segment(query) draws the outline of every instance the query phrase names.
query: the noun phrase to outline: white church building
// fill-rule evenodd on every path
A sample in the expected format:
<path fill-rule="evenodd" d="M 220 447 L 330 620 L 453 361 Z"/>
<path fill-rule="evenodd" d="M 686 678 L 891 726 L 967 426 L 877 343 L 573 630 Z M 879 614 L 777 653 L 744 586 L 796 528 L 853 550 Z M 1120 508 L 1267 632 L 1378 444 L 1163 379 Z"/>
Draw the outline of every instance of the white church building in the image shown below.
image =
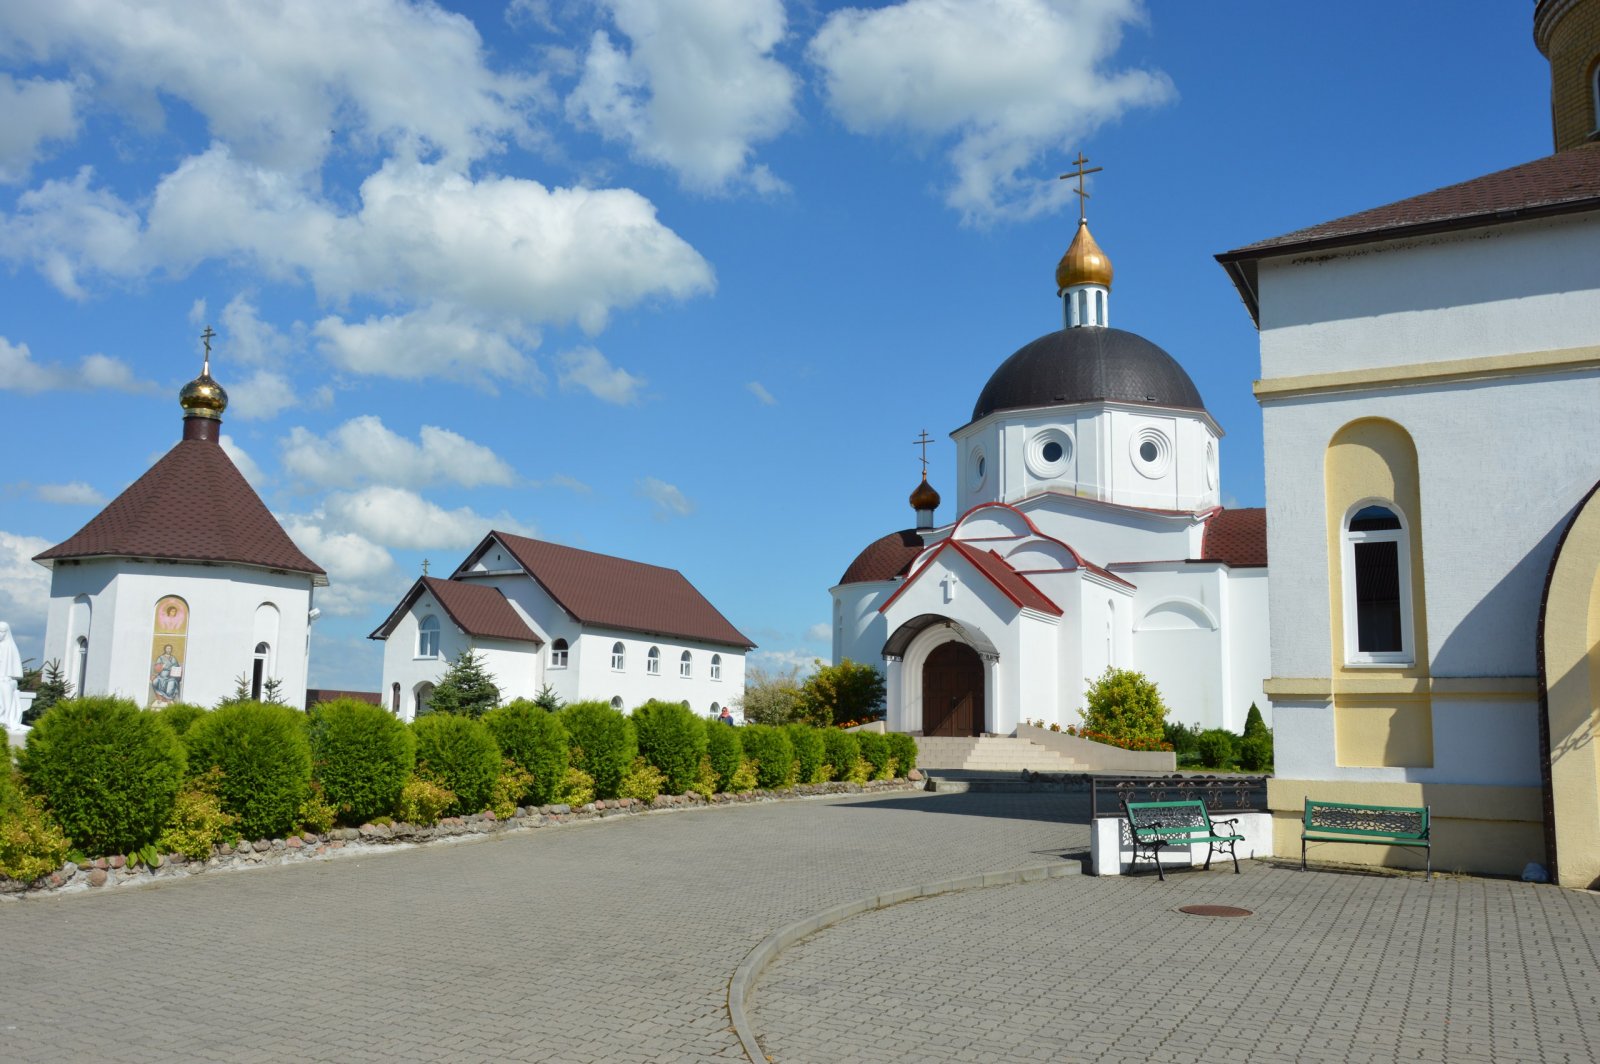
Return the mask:
<path fill-rule="evenodd" d="M 234 694 L 241 681 L 252 697 L 264 698 L 272 681 L 285 705 L 304 705 L 313 592 L 328 578 L 291 540 L 223 450 L 219 442 L 227 393 L 209 374 L 209 347 L 203 373 L 180 391 L 184 433 L 177 444 L 72 537 L 34 557 L 52 571 L 43 660 L 60 662 L 74 693 L 123 696 L 153 708 L 179 701 L 211 707 Z"/>
<path fill-rule="evenodd" d="M 1011 734 L 1024 719 L 1076 725 L 1087 683 L 1110 666 L 1140 670 L 1157 682 L 1176 721 L 1240 731 L 1252 702 L 1271 718 L 1262 680 L 1269 674 L 1265 511 L 1222 508 L 1218 450 L 1223 434 L 1182 365 L 1150 340 L 1109 325 L 1112 266 L 1080 216 L 1077 232 L 1055 273 L 1065 326 L 1024 346 L 999 366 L 979 393 L 969 422 L 950 433 L 956 449 L 956 521 L 935 526 L 940 497 L 924 478 L 910 498 L 917 526 L 876 539 L 853 560 L 833 589 L 833 657 L 875 664 L 886 676 L 888 729 L 926 735 Z"/>
<path fill-rule="evenodd" d="M 450 664 L 469 648 L 480 655 L 505 701 L 536 698 L 546 685 L 564 702 L 598 700 L 628 711 L 651 699 L 684 703 L 700 715 L 715 714 L 729 706 L 738 717 L 744 686 L 744 655 L 754 647 L 679 571 L 492 530 L 447 578 L 425 576 L 417 580 L 370 638 L 384 642 L 383 697 L 390 710 L 409 720 L 425 707 Z"/>

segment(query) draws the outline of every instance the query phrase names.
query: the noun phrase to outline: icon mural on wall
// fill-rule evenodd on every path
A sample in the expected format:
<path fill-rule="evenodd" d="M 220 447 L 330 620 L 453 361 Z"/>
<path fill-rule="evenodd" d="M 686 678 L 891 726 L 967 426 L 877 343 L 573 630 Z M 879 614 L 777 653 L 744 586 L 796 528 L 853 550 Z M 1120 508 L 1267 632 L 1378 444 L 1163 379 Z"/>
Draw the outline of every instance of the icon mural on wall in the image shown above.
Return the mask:
<path fill-rule="evenodd" d="M 184 600 L 176 596 L 165 596 L 156 603 L 150 679 L 150 693 L 149 704 L 153 707 L 165 706 L 181 699 L 186 661 L 187 632 L 189 617 L 189 608 Z"/>

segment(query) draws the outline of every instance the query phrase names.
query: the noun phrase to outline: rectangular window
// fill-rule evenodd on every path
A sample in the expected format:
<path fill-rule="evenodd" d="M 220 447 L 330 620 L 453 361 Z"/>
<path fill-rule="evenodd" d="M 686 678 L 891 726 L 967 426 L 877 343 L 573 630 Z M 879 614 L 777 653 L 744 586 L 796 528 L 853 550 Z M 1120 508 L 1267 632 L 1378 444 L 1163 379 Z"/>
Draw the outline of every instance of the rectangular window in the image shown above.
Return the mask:
<path fill-rule="evenodd" d="M 1364 654 L 1398 654 L 1404 650 L 1400 588 L 1399 543 L 1392 541 L 1354 542 L 1357 649 Z"/>

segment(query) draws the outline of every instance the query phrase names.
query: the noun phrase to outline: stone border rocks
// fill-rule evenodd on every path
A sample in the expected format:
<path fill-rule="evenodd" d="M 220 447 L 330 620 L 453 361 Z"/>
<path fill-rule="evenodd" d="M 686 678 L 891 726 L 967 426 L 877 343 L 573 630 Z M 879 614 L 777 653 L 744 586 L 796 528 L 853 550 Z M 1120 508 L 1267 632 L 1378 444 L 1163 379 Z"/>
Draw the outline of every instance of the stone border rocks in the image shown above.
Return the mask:
<path fill-rule="evenodd" d="M 898 779 L 861 784 L 838 782 L 796 786 L 785 790 L 758 790 L 737 794 L 716 794 L 708 798 L 693 792 L 683 795 L 661 795 L 649 803 L 631 799 L 600 800 L 575 809 L 562 804 L 518 808 L 514 816 L 502 820 L 492 812 L 443 819 L 431 826 L 402 823 L 368 823 L 356 828 L 336 828 L 321 834 L 308 833 L 277 839 L 242 840 L 235 845 L 219 844 L 206 860 L 191 860 L 180 854 L 159 855 L 152 866 L 120 854 L 66 865 L 30 883 L 0 877 L 0 901 L 143 884 L 219 870 L 232 871 L 363 852 L 382 846 L 411 845 L 649 813 L 677 811 L 773 801 L 921 790 L 920 782 Z"/>
<path fill-rule="evenodd" d="M 1033 865 L 932 882 L 873 895 L 840 904 L 789 924 L 770 935 L 750 951 L 729 980 L 728 1009 L 732 1025 L 751 1064 L 766 1064 L 770 1059 L 760 1045 L 749 1015 L 749 1001 L 758 979 L 784 949 L 809 936 L 858 915 L 916 899 L 950 892 L 1030 882 L 1081 874 L 1081 867 L 1076 861 Z"/>

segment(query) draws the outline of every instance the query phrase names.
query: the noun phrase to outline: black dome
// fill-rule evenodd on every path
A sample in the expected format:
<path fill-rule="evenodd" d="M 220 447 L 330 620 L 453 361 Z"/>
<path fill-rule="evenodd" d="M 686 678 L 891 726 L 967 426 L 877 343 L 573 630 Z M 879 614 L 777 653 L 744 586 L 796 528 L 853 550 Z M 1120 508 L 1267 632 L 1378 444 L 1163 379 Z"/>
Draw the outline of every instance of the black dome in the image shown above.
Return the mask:
<path fill-rule="evenodd" d="M 972 415 L 973 422 L 999 410 L 1103 400 L 1141 403 L 1204 410 L 1202 398 L 1186 371 L 1163 349 L 1136 334 L 1108 327 L 1077 327 L 1046 334 L 1018 350 L 994 372 L 979 396 Z"/>

